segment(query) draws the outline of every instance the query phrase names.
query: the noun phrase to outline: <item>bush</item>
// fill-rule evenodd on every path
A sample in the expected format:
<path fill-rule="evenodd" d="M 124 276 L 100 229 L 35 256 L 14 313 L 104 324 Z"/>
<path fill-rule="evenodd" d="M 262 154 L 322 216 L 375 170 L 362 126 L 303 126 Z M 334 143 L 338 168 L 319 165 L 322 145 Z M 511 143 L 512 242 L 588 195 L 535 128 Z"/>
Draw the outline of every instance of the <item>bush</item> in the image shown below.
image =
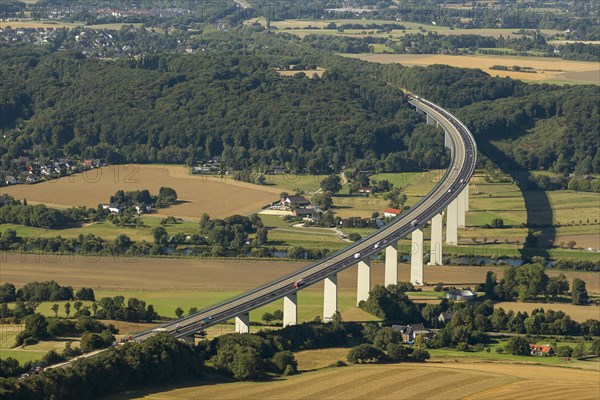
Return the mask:
<path fill-rule="evenodd" d="M 556 355 L 560 357 L 571 357 L 573 353 L 573 348 L 569 346 L 561 346 L 556 349 Z"/>
<path fill-rule="evenodd" d="M 410 357 L 411 360 L 415 362 L 424 362 L 428 359 L 430 359 L 430 355 L 429 352 L 423 349 L 417 348 L 412 353 Z"/>
<path fill-rule="evenodd" d="M 357 233 L 350 233 L 348 236 L 348 238 L 354 242 L 361 240 L 361 235 Z"/>
<path fill-rule="evenodd" d="M 80 346 L 81 350 L 85 353 L 99 349 L 105 348 L 111 345 L 115 340 L 113 335 L 108 329 L 99 334 L 98 333 L 84 332 L 81 337 Z"/>
<path fill-rule="evenodd" d="M 44 367 L 62 362 L 66 361 L 66 358 L 58 353 L 54 350 L 50 350 L 49 352 L 44 355 L 40 362 L 41 366 Z"/>
<path fill-rule="evenodd" d="M 529 356 L 531 352 L 529 345 L 529 341 L 523 337 L 516 336 L 510 338 L 507 343 L 506 347 L 506 351 L 514 355 L 525 356 Z"/>
<path fill-rule="evenodd" d="M 78 290 L 75 295 L 75 300 L 80 300 L 95 301 L 95 296 L 94 292 L 92 288 L 85 288 L 85 287 Z"/>
<path fill-rule="evenodd" d="M 67 320 L 58 318 L 48 318 L 47 323 L 48 321 L 47 333 L 53 336 L 61 336 L 72 335 L 76 333 L 75 322 Z"/>
<path fill-rule="evenodd" d="M 352 348 L 349 352 L 347 358 L 349 362 L 354 363 L 367 363 L 376 362 L 380 360 L 384 355 L 382 351 L 374 346 L 369 344 L 362 344 Z"/>
<path fill-rule="evenodd" d="M 387 349 L 387 358 L 393 361 L 408 361 L 413 350 L 413 349 L 408 347 L 401 344 L 390 344 Z"/>
<path fill-rule="evenodd" d="M 389 345 L 402 343 L 403 341 L 401 332 L 394 329 L 390 327 L 384 327 L 377 332 L 373 341 L 373 345 L 383 350 L 387 350 Z"/>
<path fill-rule="evenodd" d="M 337 361 L 330 365 L 330 367 L 344 367 L 348 365 L 344 362 L 345 361 L 340 360 L 337 360 Z"/>
<path fill-rule="evenodd" d="M 62 353 L 62 356 L 68 359 L 71 358 L 76 357 L 82 354 L 82 351 L 78 348 L 73 348 L 72 346 L 72 342 L 68 341 L 65 345 L 65 347 Z"/>
<path fill-rule="evenodd" d="M 282 372 L 287 375 L 293 374 L 297 372 L 297 362 L 293 353 L 289 351 L 283 351 L 275 354 L 273 357 L 272 361 L 278 372 Z M 289 368 L 291 370 L 288 372 Z"/>
<path fill-rule="evenodd" d="M 595 355 L 600 356 L 600 338 L 596 338 L 593 342 L 590 349 L 592 355 Z"/>

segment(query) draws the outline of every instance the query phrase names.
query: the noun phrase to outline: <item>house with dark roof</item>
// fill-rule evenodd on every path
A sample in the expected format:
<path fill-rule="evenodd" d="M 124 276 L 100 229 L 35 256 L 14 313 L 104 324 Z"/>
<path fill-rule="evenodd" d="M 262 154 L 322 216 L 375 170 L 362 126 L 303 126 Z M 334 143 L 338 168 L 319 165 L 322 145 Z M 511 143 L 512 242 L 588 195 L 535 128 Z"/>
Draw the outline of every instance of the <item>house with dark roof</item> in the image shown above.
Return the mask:
<path fill-rule="evenodd" d="M 281 201 L 282 206 L 286 208 L 307 207 L 312 203 L 302 196 L 287 196 L 289 197 L 282 198 Z"/>
<path fill-rule="evenodd" d="M 295 208 L 293 212 L 296 217 L 300 217 L 304 220 L 312 222 L 316 221 L 319 217 L 320 211 L 316 210 L 311 207 L 307 207 L 309 208 Z"/>
<path fill-rule="evenodd" d="M 454 314 L 454 312 L 452 311 L 444 311 L 443 313 L 442 311 L 438 317 L 438 322 L 443 323 L 448 323 L 452 318 Z"/>
<path fill-rule="evenodd" d="M 420 335 L 426 338 L 431 336 L 431 332 L 425 328 L 423 324 L 409 324 L 407 325 L 392 325 L 392 329 L 400 332 L 402 336 L 404 342 L 412 342 Z"/>

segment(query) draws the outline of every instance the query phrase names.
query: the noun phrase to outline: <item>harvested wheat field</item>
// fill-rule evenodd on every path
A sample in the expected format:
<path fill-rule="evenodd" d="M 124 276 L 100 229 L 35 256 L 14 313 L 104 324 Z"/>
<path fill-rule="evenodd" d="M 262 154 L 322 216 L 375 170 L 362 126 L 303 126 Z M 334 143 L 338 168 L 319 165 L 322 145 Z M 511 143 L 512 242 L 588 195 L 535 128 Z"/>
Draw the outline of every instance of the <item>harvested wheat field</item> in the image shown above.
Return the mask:
<path fill-rule="evenodd" d="M 156 210 L 156 215 L 170 215 L 192 220 L 199 219 L 204 212 L 215 218 L 221 218 L 235 214 L 247 215 L 259 211 L 264 205 L 278 199 L 279 189 L 259 186 L 234 180 L 226 175 L 223 179 L 196 175 L 190 175 L 187 168 L 182 166 L 150 165 L 113 165 L 98 169 L 90 170 L 83 173 L 33 185 L 18 185 L 2 188 L 2 192 L 19 199 L 26 198 L 29 204 L 43 203 L 49 206 L 60 207 L 82 206 L 95 207 L 101 203 L 108 203 L 111 196 L 118 190 L 129 191 L 147 189 L 153 194 L 157 194 L 161 186 L 171 187 L 177 191 L 178 203 L 170 207 Z"/>
<path fill-rule="evenodd" d="M 309 263 L 305 261 L 285 261 L 253 260 L 238 258 L 209 259 L 203 258 L 121 258 L 89 256 L 24 254 L 1 253 L 0 283 L 7 282 L 20 286 L 32 281 L 55 280 L 64 285 L 70 285 L 76 288 L 85 286 L 100 290 L 202 290 L 206 291 L 225 290 L 247 290 L 300 269 Z M 425 266 L 425 280 L 433 284 L 438 282 L 458 286 L 468 286 L 485 281 L 486 272 L 491 269 L 501 278 L 504 267 Z M 588 293 L 600 293 L 600 274 L 589 272 L 551 271 L 547 272 L 551 277 L 563 272 L 569 281 L 578 278 L 585 280 Z M 355 266 L 338 273 L 338 287 L 342 290 L 355 290 L 357 273 Z M 382 283 L 384 270 L 382 263 L 372 263 L 372 284 Z M 409 281 L 409 268 L 406 264 L 399 264 L 399 281 Z M 322 290 L 322 283 L 306 288 L 310 290 Z"/>
<path fill-rule="evenodd" d="M 496 308 L 502 307 L 505 311 L 512 310 L 515 312 L 528 312 L 530 315 L 533 309 L 542 308 L 547 311 L 548 310 L 563 311 L 574 320 L 579 322 L 583 322 L 588 319 L 593 319 L 600 320 L 600 307 L 596 305 L 591 305 L 585 306 L 579 305 L 575 305 L 568 303 L 542 303 L 526 302 L 528 303 L 520 302 L 502 302 L 495 304 Z"/>
<path fill-rule="evenodd" d="M 520 398 L 537 399 L 561 399 L 566 398 L 597 399 L 600 388 L 597 371 L 588 371 L 536 366 L 493 364 L 406 364 L 356 365 L 340 368 L 331 368 L 302 374 L 275 381 L 255 383 L 243 382 L 216 384 L 190 383 L 184 387 L 147 390 L 118 396 L 112 399 L 258 399 L 315 399 L 372 399 L 516 399 Z"/>
<path fill-rule="evenodd" d="M 574 61 L 550 58 L 505 56 L 490 56 L 480 55 L 476 56 L 432 55 L 390 54 L 353 54 L 345 56 L 383 64 L 398 63 L 408 66 L 426 66 L 436 64 L 441 64 L 463 68 L 475 68 L 480 69 L 492 76 L 509 77 L 516 79 L 535 81 L 562 80 L 566 79 L 589 84 L 600 84 L 600 70 L 595 62 Z M 533 68 L 537 73 L 494 70 L 489 68 L 495 65 L 510 67 L 516 66 Z"/>

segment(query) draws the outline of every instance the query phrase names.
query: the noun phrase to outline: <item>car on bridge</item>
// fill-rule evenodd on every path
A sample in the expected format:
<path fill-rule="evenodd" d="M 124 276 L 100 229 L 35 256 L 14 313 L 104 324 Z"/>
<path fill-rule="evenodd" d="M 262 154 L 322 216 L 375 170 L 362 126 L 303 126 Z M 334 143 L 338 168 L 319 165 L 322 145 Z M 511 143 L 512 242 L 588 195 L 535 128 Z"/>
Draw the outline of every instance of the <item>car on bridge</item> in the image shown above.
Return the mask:
<path fill-rule="evenodd" d="M 303 279 L 299 279 L 301 280 L 294 282 L 294 288 L 299 288 L 301 286 L 305 284 L 303 283 L 305 283 Z"/>

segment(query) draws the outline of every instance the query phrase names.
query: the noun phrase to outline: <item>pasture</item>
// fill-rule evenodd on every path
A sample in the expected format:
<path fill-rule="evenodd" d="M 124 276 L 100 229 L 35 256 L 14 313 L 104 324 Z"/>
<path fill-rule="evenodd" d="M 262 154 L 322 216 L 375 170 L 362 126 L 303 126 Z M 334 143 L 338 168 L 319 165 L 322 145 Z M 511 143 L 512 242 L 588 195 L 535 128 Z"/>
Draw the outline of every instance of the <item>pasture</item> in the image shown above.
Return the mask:
<path fill-rule="evenodd" d="M 466 55 L 411 54 L 344 54 L 345 56 L 382 64 L 399 63 L 406 66 L 425 66 L 437 64 L 442 64 L 462 68 L 471 68 L 480 69 L 492 76 L 508 77 L 521 80 L 550 83 L 567 81 L 572 83 L 589 84 L 600 84 L 600 73 L 595 62 L 563 60 L 558 58 L 478 55 L 474 56 Z M 523 67 L 532 67 L 537 73 L 493 70 L 489 67 L 499 65 L 510 67 L 517 65 Z"/>
<path fill-rule="evenodd" d="M 460 399 L 497 399 L 520 398 L 526 392 L 531 399 L 546 399 L 550 395 L 558 393 L 581 399 L 596 399 L 600 386 L 597 377 L 597 371 L 586 371 L 542 366 L 468 363 L 427 363 L 423 364 L 398 364 L 356 365 L 340 368 L 328 368 L 272 381 L 258 383 L 248 382 L 222 383 L 191 381 L 182 385 L 142 390 L 110 397 L 114 400 L 135 399 L 195 399 L 199 398 L 222 399 L 280 399 L 284 393 L 286 399 Z M 332 362 L 339 359 L 343 352 L 338 352 Z"/>
<path fill-rule="evenodd" d="M 95 208 L 102 203 L 108 203 L 111 195 L 121 189 L 127 191 L 146 189 L 156 195 L 161 187 L 170 187 L 176 190 L 178 197 L 178 203 L 168 208 L 157 209 L 153 215 L 164 216 L 170 215 L 192 220 L 198 220 L 204 212 L 215 218 L 221 218 L 235 214 L 247 215 L 258 211 L 268 203 L 277 200 L 281 190 L 268 186 L 259 186 L 237 181 L 228 176 L 212 177 L 189 174 L 189 170 L 185 166 L 161 165 L 113 165 L 91 170 L 84 173 L 32 185 L 18 185 L 2 188 L 2 192 L 19 199 L 26 198 L 29 204 L 43 203 L 49 206 L 58 207 L 86 206 Z"/>
<path fill-rule="evenodd" d="M 271 21 L 270 25 L 279 31 L 293 34 L 302 37 L 311 34 L 346 36 L 367 36 L 392 38 L 392 39 L 400 37 L 406 34 L 434 32 L 443 35 L 477 35 L 499 37 L 520 37 L 523 35 L 516 29 L 487 28 L 481 29 L 456 29 L 448 27 L 435 25 L 404 21 L 397 22 L 388 20 L 339 19 L 337 20 L 326 19 L 312 20 L 290 19 L 279 21 Z M 399 24 L 405 26 L 406 29 L 402 30 L 395 29 L 390 32 L 381 32 L 375 29 L 346 29 L 340 32 L 338 29 L 325 29 L 330 23 L 334 23 L 339 26 L 345 24 L 359 24 L 363 25 L 374 24 L 382 25 L 389 24 Z M 266 21 L 264 17 L 260 17 L 247 20 L 245 24 L 259 23 L 266 27 Z M 541 31 L 547 35 L 554 35 L 560 32 L 556 30 L 542 29 Z"/>
<path fill-rule="evenodd" d="M 84 235 L 91 234 L 107 239 L 114 238 L 121 234 L 125 234 L 135 241 L 142 241 L 153 242 L 152 228 L 159 226 L 162 218 L 158 217 L 145 216 L 141 218 L 144 225 L 138 228 L 127 226 L 126 227 L 118 226 L 109 221 L 105 220 L 61 229 L 50 229 L 31 227 L 21 225 L 5 224 L 0 224 L 0 234 L 8 229 L 12 229 L 16 231 L 18 236 L 25 237 L 55 237 L 59 235 L 64 238 L 75 238 L 82 234 Z M 181 221 L 175 224 L 168 224 L 164 226 L 170 235 L 179 233 L 190 234 L 196 233 L 198 229 L 198 223 L 190 221 Z"/>

